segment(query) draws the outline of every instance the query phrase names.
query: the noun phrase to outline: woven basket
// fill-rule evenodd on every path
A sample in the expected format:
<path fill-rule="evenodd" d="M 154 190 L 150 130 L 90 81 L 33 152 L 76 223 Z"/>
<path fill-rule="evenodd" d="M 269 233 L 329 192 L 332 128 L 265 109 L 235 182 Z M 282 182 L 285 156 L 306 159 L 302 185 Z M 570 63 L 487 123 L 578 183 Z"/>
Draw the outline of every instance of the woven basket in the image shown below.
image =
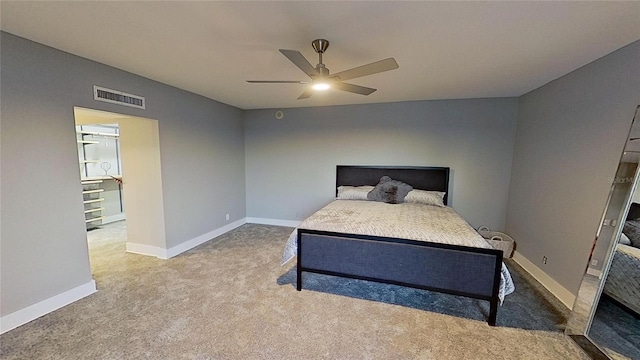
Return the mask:
<path fill-rule="evenodd" d="M 515 242 L 513 238 L 506 234 L 502 232 L 495 231 L 491 231 L 487 226 L 480 226 L 477 230 L 480 235 L 493 247 L 496 249 L 502 250 L 504 258 L 511 258 L 513 251 Z"/>

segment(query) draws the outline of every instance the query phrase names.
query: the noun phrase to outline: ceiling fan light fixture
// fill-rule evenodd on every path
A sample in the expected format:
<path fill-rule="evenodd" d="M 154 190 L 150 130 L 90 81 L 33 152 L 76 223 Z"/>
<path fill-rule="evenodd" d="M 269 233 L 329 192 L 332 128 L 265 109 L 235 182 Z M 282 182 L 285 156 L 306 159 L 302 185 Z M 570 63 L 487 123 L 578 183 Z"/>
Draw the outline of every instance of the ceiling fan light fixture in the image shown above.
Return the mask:
<path fill-rule="evenodd" d="M 317 82 L 319 83 L 315 83 L 312 85 L 312 89 L 319 91 L 324 91 L 329 89 L 330 87 L 331 86 L 327 83 L 323 82 Z"/>

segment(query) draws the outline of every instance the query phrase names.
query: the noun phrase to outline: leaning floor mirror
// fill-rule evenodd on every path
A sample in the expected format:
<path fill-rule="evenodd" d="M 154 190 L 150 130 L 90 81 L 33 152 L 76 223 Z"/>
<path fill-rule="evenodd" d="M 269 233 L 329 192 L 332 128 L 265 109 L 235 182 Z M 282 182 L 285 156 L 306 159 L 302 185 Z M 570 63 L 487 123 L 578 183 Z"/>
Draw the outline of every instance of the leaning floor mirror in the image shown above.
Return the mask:
<path fill-rule="evenodd" d="M 640 359 L 640 190 L 636 191 L 640 174 L 640 105 L 636 110 L 628 138 L 615 175 L 611 182 L 611 189 L 596 237 L 589 262 L 565 332 L 594 359 Z"/>

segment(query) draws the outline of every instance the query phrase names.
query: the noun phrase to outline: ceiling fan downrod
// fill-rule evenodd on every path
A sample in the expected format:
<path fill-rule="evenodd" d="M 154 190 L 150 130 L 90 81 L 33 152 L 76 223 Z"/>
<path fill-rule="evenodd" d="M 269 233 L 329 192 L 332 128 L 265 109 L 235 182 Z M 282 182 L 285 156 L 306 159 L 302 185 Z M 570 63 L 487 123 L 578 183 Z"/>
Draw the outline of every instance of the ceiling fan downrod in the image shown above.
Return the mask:
<path fill-rule="evenodd" d="M 322 55 L 327 49 L 329 45 L 329 41 L 324 39 L 317 39 L 312 42 L 312 46 L 316 53 L 318 53 L 319 58 L 319 62 L 316 66 L 316 71 L 317 69 L 319 77 L 325 77 L 329 75 L 329 71 L 323 63 Z"/>

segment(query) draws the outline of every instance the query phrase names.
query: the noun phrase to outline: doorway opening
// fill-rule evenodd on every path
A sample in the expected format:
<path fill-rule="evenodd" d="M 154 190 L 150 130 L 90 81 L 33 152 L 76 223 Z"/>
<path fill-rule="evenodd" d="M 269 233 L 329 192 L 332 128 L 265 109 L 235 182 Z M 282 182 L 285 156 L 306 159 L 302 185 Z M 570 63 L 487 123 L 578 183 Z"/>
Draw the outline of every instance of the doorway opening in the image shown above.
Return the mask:
<path fill-rule="evenodd" d="M 74 112 L 76 128 L 80 177 L 82 187 L 88 246 L 90 253 L 90 263 L 95 276 L 95 267 L 91 252 L 101 246 L 117 246 L 123 249 L 119 253 L 129 252 L 158 256 L 166 248 L 160 160 L 158 121 L 150 119 L 83 108 L 75 107 Z"/>

